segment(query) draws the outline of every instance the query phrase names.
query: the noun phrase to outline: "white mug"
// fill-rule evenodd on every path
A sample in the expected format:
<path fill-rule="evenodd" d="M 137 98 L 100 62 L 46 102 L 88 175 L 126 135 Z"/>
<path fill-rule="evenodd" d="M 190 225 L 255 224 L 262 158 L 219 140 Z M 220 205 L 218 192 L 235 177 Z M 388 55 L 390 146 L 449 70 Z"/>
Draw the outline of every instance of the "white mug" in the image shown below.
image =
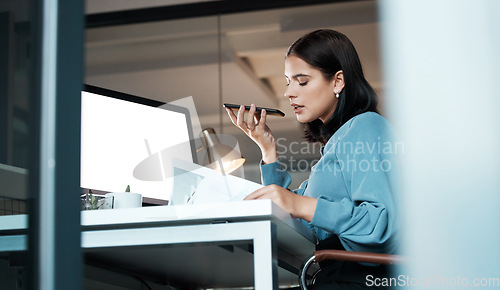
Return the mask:
<path fill-rule="evenodd" d="M 142 195 L 137 193 L 125 192 L 112 192 L 106 194 L 107 198 L 109 196 L 113 197 L 113 204 L 112 209 L 119 208 L 132 208 L 141 207 L 142 205 Z"/>

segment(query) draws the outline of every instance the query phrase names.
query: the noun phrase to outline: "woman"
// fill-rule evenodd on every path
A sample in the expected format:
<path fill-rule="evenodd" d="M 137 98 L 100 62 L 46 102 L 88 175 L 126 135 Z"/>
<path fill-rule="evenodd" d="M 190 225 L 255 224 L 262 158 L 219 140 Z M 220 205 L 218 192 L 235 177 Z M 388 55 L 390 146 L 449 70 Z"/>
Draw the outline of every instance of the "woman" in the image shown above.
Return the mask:
<path fill-rule="evenodd" d="M 315 232 L 319 242 L 317 248 L 327 248 L 386 253 L 394 253 L 397 224 L 393 186 L 393 171 L 390 129 L 388 122 L 377 113 L 377 101 L 376 94 L 364 77 L 359 58 L 353 45 L 345 35 L 332 30 L 318 30 L 305 35 L 290 46 L 285 59 L 285 74 L 287 85 L 286 94 L 298 121 L 304 124 L 307 141 L 322 143 L 321 158 L 312 168 L 309 178 L 297 190 L 291 191 L 287 189 L 291 181 L 290 175 L 282 169 L 278 158 L 276 143 L 271 131 L 266 124 L 266 112 L 256 113 L 256 108 L 253 104 L 245 119 L 243 106 L 236 115 L 231 110 L 227 110 L 232 122 L 242 130 L 260 147 L 262 154 L 261 170 L 264 187 L 250 194 L 246 199 L 271 199 L 293 216 L 300 219 Z M 318 278 L 317 287 L 323 286 L 327 289 L 333 286 L 353 289 L 366 287 L 366 275 L 382 276 L 386 275 L 385 269 L 379 266 L 337 262 L 329 265 L 322 265 L 322 273 Z"/>

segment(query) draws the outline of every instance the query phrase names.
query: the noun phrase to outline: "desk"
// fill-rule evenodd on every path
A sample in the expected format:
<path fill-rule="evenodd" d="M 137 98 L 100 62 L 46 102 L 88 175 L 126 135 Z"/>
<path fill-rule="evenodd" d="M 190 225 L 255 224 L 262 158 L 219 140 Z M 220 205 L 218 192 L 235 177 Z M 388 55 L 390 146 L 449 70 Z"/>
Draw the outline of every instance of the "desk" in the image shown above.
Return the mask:
<path fill-rule="evenodd" d="M 279 285 L 288 285 L 295 284 L 297 280 L 296 271 L 302 263 L 314 250 L 314 236 L 307 228 L 269 200 L 189 205 L 145 207 L 141 208 L 88 211 L 82 211 L 82 247 L 88 259 L 94 262 L 151 276 L 159 280 L 169 280 L 184 285 L 208 287 L 241 287 L 254 285 L 256 289 L 277 289 Z M 0 217 L 0 252 L 21 251 L 26 250 L 26 238 L 22 231 L 26 229 L 26 215 Z"/>

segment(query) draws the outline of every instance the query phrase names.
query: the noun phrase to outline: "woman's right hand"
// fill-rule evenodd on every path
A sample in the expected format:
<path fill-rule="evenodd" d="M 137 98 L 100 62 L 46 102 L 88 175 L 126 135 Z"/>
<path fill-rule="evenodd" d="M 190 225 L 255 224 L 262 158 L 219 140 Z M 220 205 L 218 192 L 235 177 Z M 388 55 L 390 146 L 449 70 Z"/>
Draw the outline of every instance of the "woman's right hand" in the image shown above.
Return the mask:
<path fill-rule="evenodd" d="M 272 163 L 278 160 L 275 138 L 266 123 L 267 112 L 263 109 L 261 113 L 256 113 L 256 108 L 255 104 L 252 104 L 245 120 L 245 107 L 241 105 L 236 116 L 232 110 L 228 108 L 225 108 L 233 124 L 238 127 L 258 145 L 262 152 L 262 159 L 265 164 Z"/>

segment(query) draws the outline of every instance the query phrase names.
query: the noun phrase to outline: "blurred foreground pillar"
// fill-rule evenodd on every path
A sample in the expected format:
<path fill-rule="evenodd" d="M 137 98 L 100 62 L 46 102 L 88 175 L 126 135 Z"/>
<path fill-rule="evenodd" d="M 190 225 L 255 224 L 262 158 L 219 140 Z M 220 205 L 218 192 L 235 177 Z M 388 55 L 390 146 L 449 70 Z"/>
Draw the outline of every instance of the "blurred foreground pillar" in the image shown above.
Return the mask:
<path fill-rule="evenodd" d="M 402 273 L 408 276 L 398 285 L 440 289 L 474 287 L 485 289 L 500 287 L 500 48 L 500 1 L 414 0 L 386 0 L 380 2 L 380 6 L 384 69 L 389 117 L 396 127 L 400 138 L 405 144 L 402 159 L 401 186 L 404 227 L 403 252 L 410 257 L 410 261 Z"/>

